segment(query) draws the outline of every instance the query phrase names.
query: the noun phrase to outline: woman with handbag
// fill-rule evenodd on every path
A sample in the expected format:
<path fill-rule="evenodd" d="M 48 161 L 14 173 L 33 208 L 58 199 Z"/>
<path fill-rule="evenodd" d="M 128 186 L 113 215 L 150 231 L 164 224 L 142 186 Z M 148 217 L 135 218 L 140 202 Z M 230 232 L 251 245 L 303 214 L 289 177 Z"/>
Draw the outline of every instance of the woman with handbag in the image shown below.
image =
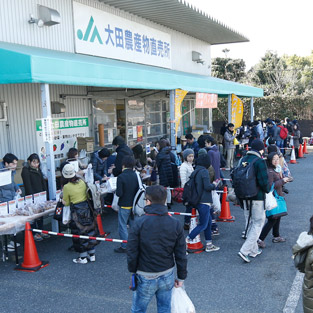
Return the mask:
<path fill-rule="evenodd" d="M 69 225 L 72 234 L 90 236 L 97 236 L 97 231 L 96 220 L 93 214 L 93 208 L 90 207 L 87 198 L 87 185 L 82 179 L 76 176 L 75 170 L 73 164 L 66 164 L 61 172 L 66 181 L 63 190 L 63 203 L 65 206 L 70 206 L 71 214 L 71 220 Z M 90 262 L 95 262 L 95 247 L 97 244 L 97 240 L 88 240 L 77 238 L 72 238 L 75 251 L 79 253 L 79 257 L 73 260 L 74 263 L 79 264 L 87 264 L 89 259 Z"/>
<path fill-rule="evenodd" d="M 273 152 L 268 155 L 267 160 L 269 185 L 270 183 L 271 187 L 274 183 L 274 189 L 279 196 L 283 197 L 283 186 L 290 181 L 290 177 L 282 177 L 282 170 L 279 164 L 279 156 L 277 152 Z M 281 216 L 277 216 L 269 216 L 266 223 L 263 228 L 258 241 L 258 246 L 262 248 L 266 246 L 264 241 L 266 237 L 272 228 L 273 237 L 272 242 L 275 243 L 281 243 L 286 241 L 286 239 L 280 236 L 280 222 Z"/>

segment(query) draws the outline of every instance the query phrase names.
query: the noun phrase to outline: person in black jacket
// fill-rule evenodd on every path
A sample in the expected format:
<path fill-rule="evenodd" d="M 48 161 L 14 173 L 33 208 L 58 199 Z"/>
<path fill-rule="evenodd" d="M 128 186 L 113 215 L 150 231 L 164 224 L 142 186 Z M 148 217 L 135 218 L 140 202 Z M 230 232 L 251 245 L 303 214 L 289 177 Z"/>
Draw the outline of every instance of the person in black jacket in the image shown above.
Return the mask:
<path fill-rule="evenodd" d="M 133 296 L 133 302 L 131 312 L 145 312 L 153 296 L 156 295 L 157 300 L 158 312 L 171 312 L 171 301 L 172 289 L 175 285 L 176 288 L 182 287 L 183 283 L 187 276 L 187 268 L 186 247 L 184 237 L 182 224 L 176 219 L 168 214 L 166 204 L 167 192 L 165 188 L 159 185 L 146 188 L 146 205 L 145 210 L 146 214 L 136 219 L 130 231 L 128 239 L 127 254 L 128 270 L 132 273 L 136 273 L 137 282 L 137 288 Z M 174 271 L 175 263 L 177 268 L 177 280 L 174 279 Z"/>
<path fill-rule="evenodd" d="M 212 235 L 211 231 L 212 219 L 210 212 L 210 207 L 213 201 L 211 191 L 216 189 L 217 182 L 211 183 L 209 174 L 208 169 L 211 165 L 210 158 L 207 154 L 199 156 L 196 162 L 196 166 L 195 170 L 190 177 L 194 177 L 197 193 L 199 196 L 199 201 L 197 206 L 196 204 L 196 208 L 199 214 L 199 222 L 197 226 L 190 232 L 189 236 L 187 236 L 186 241 L 187 244 L 192 242 L 191 241 L 203 230 L 206 242 L 205 252 L 211 252 L 219 250 L 220 248 L 212 244 Z"/>
<path fill-rule="evenodd" d="M 29 156 L 27 160 L 27 164 L 23 168 L 21 174 L 25 191 L 25 196 L 45 191 L 47 191 L 47 183 L 43 176 L 42 172 L 40 168 L 40 159 L 38 154 L 34 153 Z M 35 221 L 35 228 L 43 229 L 43 218 L 41 217 Z M 51 237 L 46 234 L 40 234 L 38 233 L 33 236 L 36 241 L 40 241 L 44 238 Z"/>
<path fill-rule="evenodd" d="M 113 140 L 112 145 L 115 146 L 116 146 L 116 152 L 117 154 L 114 165 L 115 167 L 112 172 L 115 177 L 122 173 L 122 162 L 125 156 L 133 156 L 133 152 L 132 151 L 125 143 L 124 139 L 120 136 L 116 136 Z"/>
<path fill-rule="evenodd" d="M 131 156 L 125 156 L 122 163 L 123 168 L 123 172 L 117 177 L 117 185 L 116 194 L 119 198 L 118 204 L 120 208 L 118 214 L 118 225 L 119 235 L 121 240 L 127 240 L 128 237 L 127 224 L 130 221 L 129 218 L 132 211 L 133 203 L 136 194 L 139 188 L 138 176 L 134 170 L 134 167 L 136 163 L 135 159 Z M 126 253 L 126 243 L 122 243 L 121 247 L 114 249 L 115 252 L 120 253 Z"/>
<path fill-rule="evenodd" d="M 158 170 L 159 178 L 159 184 L 165 187 L 169 187 L 173 185 L 174 184 L 174 180 L 172 168 L 171 163 L 171 154 L 170 148 L 167 144 L 167 140 L 163 139 L 161 139 L 159 143 L 160 149 L 160 150 L 156 157 L 156 162 Z"/>

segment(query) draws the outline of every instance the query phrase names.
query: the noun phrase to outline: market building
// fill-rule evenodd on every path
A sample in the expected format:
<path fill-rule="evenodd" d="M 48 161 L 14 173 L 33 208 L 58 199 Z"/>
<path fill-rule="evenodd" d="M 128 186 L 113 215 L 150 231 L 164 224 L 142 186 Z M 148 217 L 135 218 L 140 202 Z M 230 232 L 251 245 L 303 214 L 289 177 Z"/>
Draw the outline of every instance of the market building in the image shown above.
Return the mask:
<path fill-rule="evenodd" d="M 185 134 L 189 126 L 198 125 L 208 126 L 212 122 L 210 109 L 195 109 L 196 92 L 215 94 L 226 97 L 232 94 L 250 98 L 263 96 L 262 89 L 210 77 L 211 67 L 210 45 L 249 41 L 246 37 L 229 28 L 183 0 L 139 0 L 135 1 L 91 0 L 2 0 L 0 7 L 0 157 L 9 151 L 24 160 L 32 153 L 36 152 L 47 159 L 50 196 L 55 194 L 55 168 L 60 160 L 64 158 L 69 147 L 79 145 L 76 137 L 91 137 L 95 148 L 101 145 L 110 146 L 113 138 L 119 134 L 126 138 L 128 145 L 152 143 L 164 135 L 170 137 L 173 132 L 175 89 L 189 91 L 181 106 L 185 114 L 180 126 L 180 134 Z"/>

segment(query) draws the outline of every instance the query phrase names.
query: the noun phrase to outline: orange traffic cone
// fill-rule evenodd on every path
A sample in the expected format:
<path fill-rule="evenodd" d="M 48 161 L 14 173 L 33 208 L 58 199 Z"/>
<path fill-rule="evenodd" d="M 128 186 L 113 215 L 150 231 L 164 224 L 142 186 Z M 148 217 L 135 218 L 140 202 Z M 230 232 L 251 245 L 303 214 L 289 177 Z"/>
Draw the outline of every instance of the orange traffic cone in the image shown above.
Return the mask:
<path fill-rule="evenodd" d="M 295 158 L 295 153 L 294 146 L 292 146 L 291 158 L 290 159 L 289 163 L 292 164 L 297 164 L 296 157 Z"/>
<path fill-rule="evenodd" d="M 221 213 L 219 217 L 218 216 L 217 221 L 222 222 L 233 222 L 235 221 L 235 217 L 233 216 L 231 216 L 229 203 L 227 200 L 227 186 L 224 186 L 222 201 L 221 209 Z"/>
<path fill-rule="evenodd" d="M 187 245 L 187 252 L 192 253 L 200 253 L 204 251 L 204 248 L 200 238 L 200 234 L 198 234 L 193 240 L 189 240 L 188 244 Z M 191 217 L 189 233 L 190 234 L 193 229 L 197 226 L 197 221 L 196 210 L 197 209 L 193 208 Z"/>
<path fill-rule="evenodd" d="M 299 158 L 303 158 L 304 157 L 303 152 L 302 144 L 301 143 L 299 147 L 298 156 Z"/>
<path fill-rule="evenodd" d="M 304 141 L 303 152 L 304 154 L 308 154 L 307 149 L 307 143 L 305 139 Z"/>
<path fill-rule="evenodd" d="M 30 272 L 35 272 L 39 270 L 44 267 L 48 266 L 49 262 L 44 261 L 40 261 L 37 251 L 35 243 L 29 222 L 27 222 L 25 226 L 25 230 L 24 249 L 24 258 L 23 263 L 15 268 L 15 270 L 25 271 Z"/>

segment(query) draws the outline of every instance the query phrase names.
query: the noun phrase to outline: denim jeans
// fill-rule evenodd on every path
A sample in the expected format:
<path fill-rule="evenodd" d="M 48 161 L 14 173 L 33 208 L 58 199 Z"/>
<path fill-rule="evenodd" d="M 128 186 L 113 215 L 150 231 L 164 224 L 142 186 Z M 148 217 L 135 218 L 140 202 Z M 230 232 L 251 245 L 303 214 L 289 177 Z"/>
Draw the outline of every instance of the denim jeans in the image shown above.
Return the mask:
<path fill-rule="evenodd" d="M 185 216 L 184 219 L 184 223 L 186 224 L 190 224 L 191 216 Z M 193 212 L 192 211 L 192 206 L 190 205 L 186 205 L 186 211 L 184 212 L 189 213 Z"/>
<path fill-rule="evenodd" d="M 128 240 L 128 234 L 127 225 L 128 221 L 130 222 L 129 216 L 130 218 L 131 209 L 124 209 L 120 207 L 118 214 L 118 224 L 119 236 L 121 240 Z M 127 245 L 126 243 L 122 243 L 121 246 L 122 248 L 126 249 Z"/>
<path fill-rule="evenodd" d="M 285 154 L 284 153 L 284 149 L 281 148 L 284 148 L 284 140 L 278 140 L 276 141 L 276 145 L 279 149 L 280 148 L 281 153 Z"/>
<path fill-rule="evenodd" d="M 189 235 L 189 238 L 193 240 L 197 235 L 204 231 L 205 240 L 207 241 L 211 241 L 212 240 L 211 227 L 212 223 L 212 219 L 210 211 L 210 206 L 205 204 L 200 204 L 196 207 L 199 213 L 199 220 L 198 224 L 192 231 Z"/>
<path fill-rule="evenodd" d="M 174 273 L 172 270 L 170 273 L 166 274 L 155 279 L 147 279 L 141 275 L 137 274 L 138 283 L 136 291 L 134 291 L 133 296 L 133 301 L 131 311 L 133 313 L 145 313 L 147 309 L 149 303 L 154 295 L 156 295 L 157 301 L 157 313 L 171 313 L 171 305 L 172 289 L 174 286 Z"/>

